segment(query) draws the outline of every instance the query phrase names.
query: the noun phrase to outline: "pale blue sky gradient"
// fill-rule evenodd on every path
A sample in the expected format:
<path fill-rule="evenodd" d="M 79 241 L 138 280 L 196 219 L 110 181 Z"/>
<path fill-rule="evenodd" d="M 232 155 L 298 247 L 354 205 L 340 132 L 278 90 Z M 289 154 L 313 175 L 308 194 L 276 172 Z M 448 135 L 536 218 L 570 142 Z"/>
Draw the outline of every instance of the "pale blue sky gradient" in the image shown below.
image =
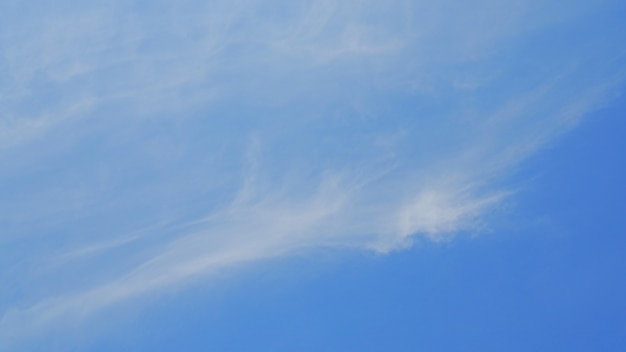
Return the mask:
<path fill-rule="evenodd" d="M 6 1 L 0 4 L 0 281 L 0 348 L 12 351 L 171 351 L 238 351 L 597 350 L 618 351 L 626 348 L 625 261 L 621 255 L 626 215 L 623 156 L 626 67 L 626 5 L 619 1 L 445 1 L 435 2 L 394 0 L 383 3 L 368 0 L 224 1 L 100 1 L 83 2 L 62 0 L 55 3 Z"/>

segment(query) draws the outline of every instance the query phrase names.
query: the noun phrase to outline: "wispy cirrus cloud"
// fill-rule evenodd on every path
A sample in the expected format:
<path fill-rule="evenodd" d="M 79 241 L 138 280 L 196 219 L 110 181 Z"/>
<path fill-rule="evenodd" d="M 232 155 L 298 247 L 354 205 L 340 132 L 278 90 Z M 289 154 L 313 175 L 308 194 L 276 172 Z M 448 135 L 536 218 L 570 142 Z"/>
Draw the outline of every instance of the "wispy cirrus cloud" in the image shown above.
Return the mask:
<path fill-rule="evenodd" d="M 342 2 L 314 0 L 269 4 L 256 1 L 141 5 L 116 2 L 98 5 L 66 4 L 47 11 L 33 12 L 17 2 L 2 4 L 0 73 L 6 78 L 0 82 L 0 158 L 2 249 L 3 282 L 20 282 L 16 291 L 0 292 L 0 336 L 13 337 L 45 330 L 56 322 L 81 319 L 108 306 L 160 290 L 180 286 L 229 267 L 324 248 L 355 248 L 384 253 L 407 247 L 416 239 L 449 240 L 458 232 L 481 228 L 487 215 L 515 192 L 503 182 L 524 160 L 606 102 L 624 85 L 624 52 L 619 49 L 621 22 L 608 15 L 616 4 L 583 2 L 563 8 L 556 3 L 521 1 L 514 5 L 482 1 L 469 5 L 398 0 L 382 4 L 367 0 Z M 596 40 L 609 30 L 597 25 L 597 16 L 616 23 L 619 33 Z M 577 36 L 577 43 L 562 42 L 563 32 Z"/>

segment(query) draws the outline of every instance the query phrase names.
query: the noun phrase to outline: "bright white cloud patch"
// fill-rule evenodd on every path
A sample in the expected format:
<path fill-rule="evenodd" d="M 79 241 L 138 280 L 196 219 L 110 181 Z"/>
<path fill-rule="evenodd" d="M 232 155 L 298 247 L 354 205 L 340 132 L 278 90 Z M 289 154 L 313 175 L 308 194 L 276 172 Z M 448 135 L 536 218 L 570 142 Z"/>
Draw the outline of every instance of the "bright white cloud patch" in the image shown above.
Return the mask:
<path fill-rule="evenodd" d="M 0 335 L 5 339 L 89 314 L 114 303 L 201 278 L 222 268 L 322 247 L 347 247 L 386 252 L 405 247 L 420 236 L 437 242 L 479 225 L 484 215 L 512 193 L 501 181 L 524 159 L 615 95 L 624 78 L 623 24 L 611 16 L 618 3 L 582 1 L 576 4 L 527 0 L 511 4 L 487 0 L 465 4 L 454 1 L 278 1 L 270 3 L 251 0 L 235 2 L 93 2 L 89 5 L 68 0 L 55 3 L 4 1 L 0 7 L 0 249 L 1 280 L 12 283 L 0 292 Z"/>

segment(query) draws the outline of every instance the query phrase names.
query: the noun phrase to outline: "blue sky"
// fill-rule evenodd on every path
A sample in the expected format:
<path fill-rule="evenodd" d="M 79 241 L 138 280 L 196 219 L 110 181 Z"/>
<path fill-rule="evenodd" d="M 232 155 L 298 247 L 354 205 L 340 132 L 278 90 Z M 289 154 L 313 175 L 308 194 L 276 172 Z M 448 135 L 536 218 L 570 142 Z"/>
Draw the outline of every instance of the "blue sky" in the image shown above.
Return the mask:
<path fill-rule="evenodd" d="M 12 351 L 206 351 L 304 351 L 623 350 L 626 345 L 626 260 L 621 257 L 626 221 L 624 152 L 626 59 L 626 5 L 618 1 L 448 1 L 285 1 L 81 2 L 71 1 L 23 3 L 11 0 L 0 3 L 0 280 L 0 349 Z"/>

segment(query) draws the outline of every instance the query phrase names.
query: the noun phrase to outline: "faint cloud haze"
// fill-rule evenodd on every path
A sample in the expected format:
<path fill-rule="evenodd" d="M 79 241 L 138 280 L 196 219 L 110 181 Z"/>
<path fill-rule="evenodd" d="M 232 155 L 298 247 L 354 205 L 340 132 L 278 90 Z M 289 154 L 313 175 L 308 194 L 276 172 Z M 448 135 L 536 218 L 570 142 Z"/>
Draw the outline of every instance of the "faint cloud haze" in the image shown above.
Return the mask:
<path fill-rule="evenodd" d="M 417 240 L 447 241 L 461 231 L 478 231 L 485 217 L 516 192 L 504 181 L 528 158 L 619 93 L 625 77 L 623 44 L 589 19 L 611 11 L 615 3 L 583 1 L 572 4 L 529 0 L 506 3 L 484 0 L 470 3 L 391 0 L 384 3 L 367 0 L 338 2 L 322 0 L 265 2 L 251 0 L 167 3 L 122 2 L 58 3 L 5 1 L 0 7 L 0 138 L 0 279 L 13 287 L 0 290 L 0 341 L 36 333 L 60 323 L 78 320 L 115 303 L 201 279 L 224 268 L 324 248 L 354 248 L 383 253 L 405 248 Z M 562 40 L 564 31 L 580 39 L 575 43 Z"/>

